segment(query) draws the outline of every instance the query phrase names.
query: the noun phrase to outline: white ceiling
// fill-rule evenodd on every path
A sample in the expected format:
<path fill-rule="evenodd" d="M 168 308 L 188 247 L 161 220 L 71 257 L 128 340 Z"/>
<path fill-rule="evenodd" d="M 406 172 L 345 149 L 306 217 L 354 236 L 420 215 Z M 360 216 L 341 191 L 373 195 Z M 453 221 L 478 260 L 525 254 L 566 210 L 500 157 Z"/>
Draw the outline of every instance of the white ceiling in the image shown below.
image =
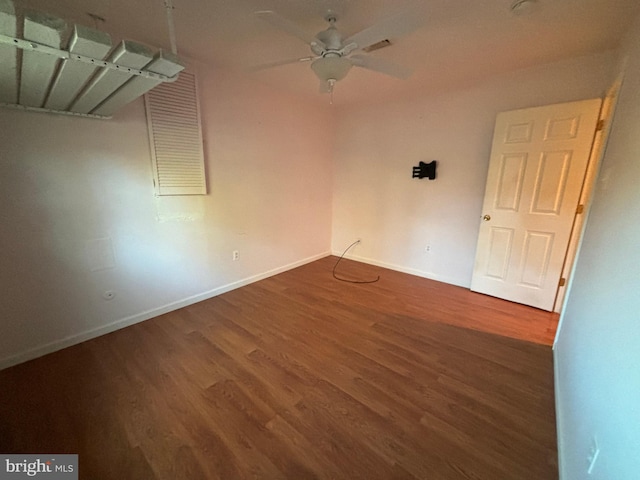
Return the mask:
<path fill-rule="evenodd" d="M 511 0 L 424 0 L 418 4 L 424 12 L 423 26 L 409 35 L 390 39 L 394 45 L 370 54 L 413 68 L 415 73 L 406 81 L 390 78 L 375 72 L 354 68 L 347 77 L 336 85 L 335 103 L 364 102 L 373 98 L 470 84 L 497 73 L 616 48 L 635 16 L 640 14 L 640 2 L 636 0 L 538 0 L 534 12 L 519 17 L 510 12 Z M 278 30 L 253 15 L 257 10 L 273 10 L 314 34 L 327 27 L 323 17 L 329 9 L 338 14 L 338 28 L 346 37 L 410 6 L 407 0 L 173 0 L 176 31 L 179 53 L 215 66 L 236 68 L 276 87 L 318 99 L 318 83 L 308 63 L 283 66 L 259 72 L 249 72 L 248 67 L 274 61 L 307 56 L 312 54 L 303 42 Z M 15 0 L 16 6 L 36 8 L 88 26 L 96 26 L 87 13 L 97 14 L 107 20 L 98 26 L 117 38 L 124 37 L 165 48 L 170 46 L 163 0 Z"/>

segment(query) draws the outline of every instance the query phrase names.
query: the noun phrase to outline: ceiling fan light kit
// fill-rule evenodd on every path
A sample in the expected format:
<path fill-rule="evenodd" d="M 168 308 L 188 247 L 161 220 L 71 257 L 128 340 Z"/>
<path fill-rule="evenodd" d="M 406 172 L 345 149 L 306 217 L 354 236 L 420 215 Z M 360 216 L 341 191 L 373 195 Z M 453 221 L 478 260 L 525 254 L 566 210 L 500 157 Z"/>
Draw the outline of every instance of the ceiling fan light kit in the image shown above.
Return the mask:
<path fill-rule="evenodd" d="M 346 76 L 353 65 L 348 59 L 340 56 L 326 56 L 317 59 L 311 63 L 311 67 L 315 74 L 322 82 L 326 82 L 330 80 L 339 81 L 346 77 Z"/>

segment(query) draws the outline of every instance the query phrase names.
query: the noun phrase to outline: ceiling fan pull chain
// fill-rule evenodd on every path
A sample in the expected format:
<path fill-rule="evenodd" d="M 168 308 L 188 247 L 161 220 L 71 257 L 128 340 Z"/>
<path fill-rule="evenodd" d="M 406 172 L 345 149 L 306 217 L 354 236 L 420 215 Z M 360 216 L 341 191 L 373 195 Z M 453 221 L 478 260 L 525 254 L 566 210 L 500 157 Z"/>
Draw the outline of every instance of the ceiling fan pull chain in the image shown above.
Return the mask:
<path fill-rule="evenodd" d="M 333 105 L 334 92 L 334 88 L 336 81 L 335 79 L 330 79 L 327 81 L 328 85 L 328 90 L 330 94 L 330 105 Z"/>

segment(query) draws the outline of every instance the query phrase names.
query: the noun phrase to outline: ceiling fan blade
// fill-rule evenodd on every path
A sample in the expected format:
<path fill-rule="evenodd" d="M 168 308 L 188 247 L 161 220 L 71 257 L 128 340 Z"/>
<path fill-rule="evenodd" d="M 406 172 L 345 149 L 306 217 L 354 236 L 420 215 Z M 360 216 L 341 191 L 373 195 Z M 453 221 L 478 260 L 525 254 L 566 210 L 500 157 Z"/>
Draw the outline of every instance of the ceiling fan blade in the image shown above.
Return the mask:
<path fill-rule="evenodd" d="M 304 57 L 300 58 L 277 61 L 254 66 L 249 69 L 252 71 L 259 71 L 271 68 L 291 64 L 308 62 L 314 60 L 319 57 L 312 56 Z"/>
<path fill-rule="evenodd" d="M 294 23 L 283 17 L 273 11 L 267 10 L 263 11 L 258 11 L 254 14 L 259 18 L 269 23 L 275 27 L 300 39 L 308 44 L 317 44 L 321 46 L 324 46 L 323 42 L 316 38 L 316 36 L 305 31 L 300 28 Z"/>
<path fill-rule="evenodd" d="M 404 80 L 408 78 L 413 73 L 412 69 L 378 58 L 364 55 L 354 55 L 348 58 L 353 64 L 355 66 L 371 70 Z"/>
<path fill-rule="evenodd" d="M 424 23 L 424 15 L 423 8 L 419 8 L 415 6 L 385 19 L 351 36 L 344 40 L 343 44 L 347 45 L 352 43 L 356 44 L 358 49 L 362 49 L 379 42 L 385 40 L 399 37 L 409 33 L 421 27 Z"/>

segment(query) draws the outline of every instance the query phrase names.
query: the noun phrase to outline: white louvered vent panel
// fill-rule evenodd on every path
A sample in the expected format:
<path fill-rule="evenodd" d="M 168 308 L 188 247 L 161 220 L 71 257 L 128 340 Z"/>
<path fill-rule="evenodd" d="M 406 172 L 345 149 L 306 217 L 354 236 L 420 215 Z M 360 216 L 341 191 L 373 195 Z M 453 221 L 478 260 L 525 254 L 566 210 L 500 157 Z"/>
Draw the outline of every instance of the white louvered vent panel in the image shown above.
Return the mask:
<path fill-rule="evenodd" d="M 189 195 L 206 194 L 206 186 L 200 117 L 195 75 L 183 71 L 176 82 L 161 84 L 145 95 L 145 101 L 154 169 L 156 191 L 157 195 Z"/>

